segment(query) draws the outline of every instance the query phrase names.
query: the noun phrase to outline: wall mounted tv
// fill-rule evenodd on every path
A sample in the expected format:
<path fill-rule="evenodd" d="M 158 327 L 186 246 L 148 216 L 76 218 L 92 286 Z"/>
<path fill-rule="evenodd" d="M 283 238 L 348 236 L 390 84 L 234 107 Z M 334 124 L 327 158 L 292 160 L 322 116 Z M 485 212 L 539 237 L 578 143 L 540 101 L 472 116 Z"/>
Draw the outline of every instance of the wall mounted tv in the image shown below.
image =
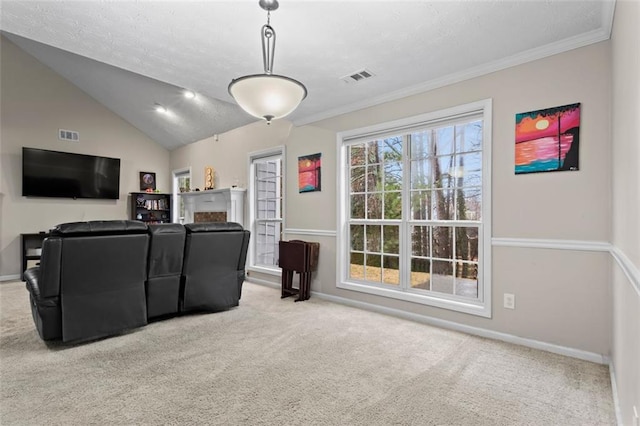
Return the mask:
<path fill-rule="evenodd" d="M 101 199 L 119 199 L 120 167 L 120 159 L 23 147 L 22 152 L 22 195 L 36 197 L 86 198 Z"/>

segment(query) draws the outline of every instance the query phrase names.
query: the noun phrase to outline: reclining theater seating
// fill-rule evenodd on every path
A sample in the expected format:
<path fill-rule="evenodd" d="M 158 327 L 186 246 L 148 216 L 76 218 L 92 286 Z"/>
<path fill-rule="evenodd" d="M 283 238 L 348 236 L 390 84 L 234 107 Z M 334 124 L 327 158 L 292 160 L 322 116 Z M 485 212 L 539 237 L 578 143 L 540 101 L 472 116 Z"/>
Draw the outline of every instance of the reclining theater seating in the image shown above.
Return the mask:
<path fill-rule="evenodd" d="M 146 224 L 140 222 L 124 221 L 98 221 L 61 224 L 51 230 L 51 236 L 44 241 L 40 266 L 25 271 L 26 284 L 31 294 L 32 313 L 39 333 L 44 340 L 59 339 L 65 341 L 94 339 L 147 324 L 145 288 L 147 257 L 149 237 Z"/>
<path fill-rule="evenodd" d="M 148 225 L 151 238 L 148 263 L 148 277 L 146 289 L 147 293 L 147 311 L 149 319 L 172 314 L 177 314 L 179 310 L 180 290 L 180 283 L 183 264 L 184 247 L 186 234 L 184 226 L 177 224 L 153 224 Z"/>
<path fill-rule="evenodd" d="M 224 310 L 238 305 L 241 296 L 242 284 L 245 278 L 244 266 L 246 261 L 247 248 L 249 240 L 249 231 L 244 230 L 241 225 L 231 222 L 222 223 L 197 223 L 185 225 L 187 234 L 186 239 L 183 272 L 183 286 L 182 311 L 198 310 L 217 311 Z"/>
<path fill-rule="evenodd" d="M 43 243 L 40 265 L 25 271 L 26 286 L 29 291 L 33 317 L 38 332 L 43 340 L 84 341 L 120 333 L 125 330 L 145 325 L 151 319 L 175 315 L 188 311 L 221 311 L 238 305 L 245 276 L 245 265 L 250 233 L 236 223 L 170 224 L 147 225 L 139 221 L 111 220 L 61 224 L 51 230 L 51 234 Z"/>

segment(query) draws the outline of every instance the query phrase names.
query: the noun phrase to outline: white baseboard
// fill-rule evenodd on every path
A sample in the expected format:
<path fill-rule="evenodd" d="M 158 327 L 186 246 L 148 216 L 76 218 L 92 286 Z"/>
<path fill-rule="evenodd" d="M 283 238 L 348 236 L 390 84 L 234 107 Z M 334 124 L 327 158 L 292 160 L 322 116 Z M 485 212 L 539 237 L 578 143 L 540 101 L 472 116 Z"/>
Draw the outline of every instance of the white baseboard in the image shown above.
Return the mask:
<path fill-rule="evenodd" d="M 615 413 L 616 417 L 616 422 L 618 426 L 623 426 L 619 400 L 618 395 L 617 388 L 617 384 L 613 362 L 610 358 L 608 363 L 609 365 L 610 379 L 612 387 L 612 392 L 613 396 Z"/>
<path fill-rule="evenodd" d="M 0 276 L 0 282 L 7 281 L 20 280 L 20 274 L 16 274 L 14 275 L 8 275 Z"/>
<path fill-rule="evenodd" d="M 281 289 L 281 284 L 279 283 L 275 283 L 270 281 L 257 278 L 249 276 L 248 275 L 245 279 L 246 282 L 250 282 L 252 283 L 261 285 L 277 289 Z"/>
<path fill-rule="evenodd" d="M 337 296 L 312 291 L 312 295 L 321 299 L 353 307 L 380 313 L 439 327 L 506 342 L 567 356 L 600 364 L 609 364 L 608 357 L 599 354 L 516 336 L 505 333 L 495 331 L 466 325 L 391 308 L 353 300 Z M 248 278 L 247 281 L 273 288 L 279 289 L 281 285 L 269 281 L 252 278 Z"/>
<path fill-rule="evenodd" d="M 535 340 L 477 327 L 470 326 L 449 321 L 408 312 L 400 310 L 325 294 L 312 291 L 312 295 L 325 300 L 367 310 L 402 318 L 426 324 L 488 338 L 502 341 L 567 356 L 600 364 L 608 364 L 607 358 L 603 355 Z"/>

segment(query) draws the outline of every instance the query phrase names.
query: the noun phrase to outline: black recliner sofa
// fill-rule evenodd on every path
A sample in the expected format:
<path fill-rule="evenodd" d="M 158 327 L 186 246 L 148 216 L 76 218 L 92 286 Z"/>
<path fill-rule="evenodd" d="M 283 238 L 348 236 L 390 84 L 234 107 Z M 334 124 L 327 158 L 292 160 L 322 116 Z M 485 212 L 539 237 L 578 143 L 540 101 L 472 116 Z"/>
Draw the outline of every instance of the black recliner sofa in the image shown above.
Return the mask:
<path fill-rule="evenodd" d="M 40 336 L 43 340 L 84 341 L 112 335 L 147 324 L 149 320 L 176 315 L 189 311 L 219 311 L 239 305 L 250 232 L 235 223 L 179 224 L 148 225 L 137 221 L 111 221 L 69 222 L 56 226 L 43 244 L 40 265 L 26 271 L 24 275 L 30 298 L 33 318 Z"/>

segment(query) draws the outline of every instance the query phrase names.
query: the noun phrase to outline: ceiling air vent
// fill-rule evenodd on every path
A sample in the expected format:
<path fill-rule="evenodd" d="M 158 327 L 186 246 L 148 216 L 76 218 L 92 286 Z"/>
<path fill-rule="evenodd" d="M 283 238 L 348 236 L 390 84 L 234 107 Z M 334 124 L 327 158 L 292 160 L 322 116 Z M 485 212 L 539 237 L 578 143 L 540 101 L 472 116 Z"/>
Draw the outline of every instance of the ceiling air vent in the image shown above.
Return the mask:
<path fill-rule="evenodd" d="M 79 132 L 75 131 L 60 129 L 59 128 L 59 133 L 58 138 L 61 140 L 77 142 L 79 141 Z"/>
<path fill-rule="evenodd" d="M 369 79 L 375 75 L 371 72 L 372 71 L 366 69 L 362 69 L 362 70 L 355 72 L 343 77 L 341 77 L 341 80 L 349 84 L 363 81 Z"/>

